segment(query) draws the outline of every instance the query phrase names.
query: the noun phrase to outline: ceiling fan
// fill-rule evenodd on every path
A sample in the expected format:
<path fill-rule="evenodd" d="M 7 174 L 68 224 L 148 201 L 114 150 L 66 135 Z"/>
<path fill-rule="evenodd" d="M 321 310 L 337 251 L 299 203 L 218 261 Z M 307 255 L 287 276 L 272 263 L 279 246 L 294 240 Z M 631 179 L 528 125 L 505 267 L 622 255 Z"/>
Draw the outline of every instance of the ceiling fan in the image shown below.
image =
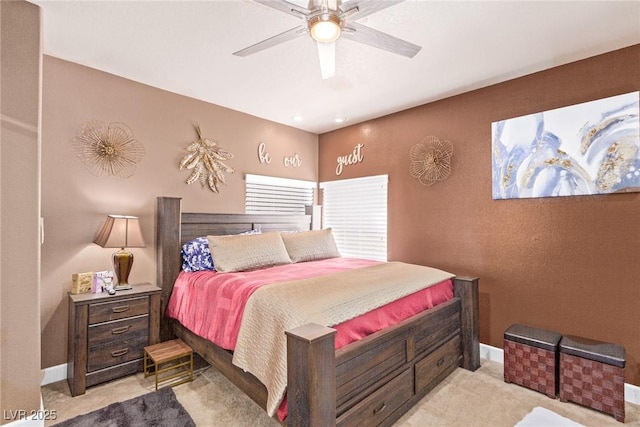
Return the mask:
<path fill-rule="evenodd" d="M 304 19 L 305 23 L 243 49 L 233 53 L 233 55 L 244 57 L 258 52 L 309 33 L 316 42 L 320 61 L 322 77 L 326 79 L 332 77 L 335 73 L 335 43 L 341 37 L 404 56 L 412 58 L 420 51 L 422 47 L 358 23 L 354 21 L 399 3 L 405 0 L 310 0 L 307 8 L 298 5 L 285 0 L 253 0 L 257 2 L 291 15 Z"/>

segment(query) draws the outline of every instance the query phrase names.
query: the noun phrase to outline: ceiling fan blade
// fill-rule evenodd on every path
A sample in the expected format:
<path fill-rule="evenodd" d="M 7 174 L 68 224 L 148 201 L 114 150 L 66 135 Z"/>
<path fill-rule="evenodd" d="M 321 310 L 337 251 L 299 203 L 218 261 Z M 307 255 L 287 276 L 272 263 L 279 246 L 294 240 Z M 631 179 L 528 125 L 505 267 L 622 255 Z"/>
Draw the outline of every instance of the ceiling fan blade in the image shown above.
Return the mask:
<path fill-rule="evenodd" d="M 320 65 L 322 78 L 327 79 L 333 77 L 335 74 L 335 42 L 327 43 L 317 42 L 317 48 L 319 56 Z"/>
<path fill-rule="evenodd" d="M 245 48 L 233 53 L 233 55 L 243 57 L 250 55 L 277 45 L 296 38 L 304 34 L 308 33 L 308 29 L 306 25 L 301 25 L 296 27 Z"/>
<path fill-rule="evenodd" d="M 298 17 L 303 17 L 310 13 L 310 10 L 293 3 L 291 3 L 285 0 L 253 0 L 259 3 L 288 14 Z"/>
<path fill-rule="evenodd" d="M 422 47 L 366 26 L 354 22 L 350 22 L 342 33 L 341 37 L 394 53 L 400 55 L 412 58 L 421 50 Z"/>
<path fill-rule="evenodd" d="M 387 8 L 404 1 L 405 0 L 381 0 L 377 1 L 367 0 L 351 0 L 342 2 L 339 9 L 343 13 L 356 9 L 358 10 L 349 15 L 349 19 L 354 20 L 360 19 L 379 11 Z"/>

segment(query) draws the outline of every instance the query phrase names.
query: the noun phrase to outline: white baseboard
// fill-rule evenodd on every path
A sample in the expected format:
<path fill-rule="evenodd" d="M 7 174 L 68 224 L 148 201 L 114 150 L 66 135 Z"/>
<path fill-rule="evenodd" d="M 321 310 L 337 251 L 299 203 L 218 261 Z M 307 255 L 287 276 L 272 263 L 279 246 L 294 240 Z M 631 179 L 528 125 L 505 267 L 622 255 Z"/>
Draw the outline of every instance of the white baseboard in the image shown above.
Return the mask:
<path fill-rule="evenodd" d="M 22 420 L 14 421 L 10 423 L 2 425 L 4 426 L 2 427 L 44 427 L 44 420 L 34 420 L 29 419 L 25 420 Z"/>
<path fill-rule="evenodd" d="M 41 385 L 45 385 L 67 379 L 67 363 L 44 369 L 44 376 Z M 480 343 L 480 358 L 499 363 L 504 363 L 504 357 L 502 349 Z M 625 383 L 625 401 L 638 405 L 640 405 L 640 387 Z M 10 427 L 14 427 L 12 424 Z"/>
<path fill-rule="evenodd" d="M 49 384 L 67 379 L 67 363 L 62 364 L 44 369 L 44 373 L 43 378 L 41 382 L 41 386 L 47 385 Z"/>
<path fill-rule="evenodd" d="M 44 427 L 45 424 L 44 417 L 51 415 L 45 412 L 43 404 L 42 396 L 41 394 L 40 401 L 40 410 L 38 414 L 32 414 L 34 413 L 27 414 L 26 413 L 24 417 L 20 416 L 22 418 L 3 425 L 3 427 Z M 11 411 L 3 411 L 3 419 L 8 419 L 12 417 Z"/>
<path fill-rule="evenodd" d="M 480 356 L 481 358 L 500 363 L 504 363 L 504 354 L 502 349 L 494 347 L 480 343 Z M 633 404 L 640 405 L 640 387 L 633 385 L 625 383 L 625 401 Z"/>
<path fill-rule="evenodd" d="M 484 344 L 480 343 L 480 356 L 482 359 L 486 359 L 491 361 L 500 363 L 504 363 L 504 354 L 502 349 L 494 347 Z"/>

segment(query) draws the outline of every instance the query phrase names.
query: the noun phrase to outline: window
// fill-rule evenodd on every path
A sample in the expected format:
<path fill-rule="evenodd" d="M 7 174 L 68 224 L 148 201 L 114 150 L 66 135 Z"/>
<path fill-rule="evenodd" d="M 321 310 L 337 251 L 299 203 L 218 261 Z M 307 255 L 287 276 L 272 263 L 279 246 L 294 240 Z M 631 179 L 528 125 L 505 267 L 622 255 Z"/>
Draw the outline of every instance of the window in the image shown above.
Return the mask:
<path fill-rule="evenodd" d="M 375 176 L 319 183 L 323 193 L 323 228 L 331 227 L 339 250 L 344 257 L 353 257 L 387 261 L 387 197 L 388 175 L 379 175 Z"/>
<path fill-rule="evenodd" d="M 313 205 L 313 192 L 317 182 L 281 178 L 258 175 L 246 174 L 245 212 L 254 214 L 261 213 L 305 214 L 305 206 Z"/>

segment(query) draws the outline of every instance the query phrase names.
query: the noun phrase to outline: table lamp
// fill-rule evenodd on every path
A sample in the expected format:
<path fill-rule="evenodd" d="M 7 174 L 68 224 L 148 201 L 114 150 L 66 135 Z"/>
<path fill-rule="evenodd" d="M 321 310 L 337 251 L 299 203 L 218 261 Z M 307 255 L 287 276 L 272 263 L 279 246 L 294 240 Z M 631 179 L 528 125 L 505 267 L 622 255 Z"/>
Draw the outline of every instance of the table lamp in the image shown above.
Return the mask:
<path fill-rule="evenodd" d="M 125 248 L 138 247 L 145 247 L 145 243 L 141 231 L 138 218 L 134 216 L 112 215 L 108 215 L 106 220 L 102 228 L 94 240 L 95 243 L 104 248 L 119 248 L 121 249 L 113 254 L 113 265 L 118 284 L 114 289 L 121 290 L 132 289 L 132 287 L 128 282 L 128 278 L 133 262 L 134 258 L 132 253 L 125 251 Z"/>

